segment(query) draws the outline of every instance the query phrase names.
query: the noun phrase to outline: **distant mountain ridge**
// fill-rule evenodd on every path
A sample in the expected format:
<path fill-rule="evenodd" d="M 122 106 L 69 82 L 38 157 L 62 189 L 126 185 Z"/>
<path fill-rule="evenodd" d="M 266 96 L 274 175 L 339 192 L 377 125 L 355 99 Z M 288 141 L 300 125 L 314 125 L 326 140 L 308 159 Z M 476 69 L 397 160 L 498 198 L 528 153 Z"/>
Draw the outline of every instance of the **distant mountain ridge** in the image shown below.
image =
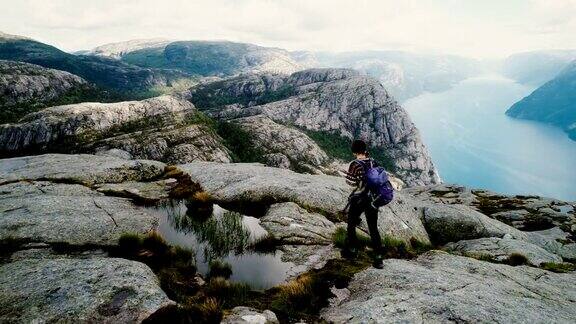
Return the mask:
<path fill-rule="evenodd" d="M 540 86 L 551 80 L 561 72 L 571 62 L 576 59 L 576 50 L 544 50 L 542 51 L 535 51 L 519 53 L 510 56 L 504 60 L 502 68 L 502 73 L 506 76 L 515 80 L 520 83 L 536 86 Z"/>
<path fill-rule="evenodd" d="M 245 43 L 239 43 L 227 41 L 173 41 L 158 39 L 149 39 L 147 40 L 133 40 L 103 45 L 95 48 L 85 54 L 115 58 L 126 63 L 146 68 L 174 69 L 194 75 L 226 77 L 243 73 L 260 72 L 282 73 L 289 74 L 304 69 L 290 55 L 288 51 L 278 48 L 266 47 Z"/>
<path fill-rule="evenodd" d="M 5 34 L 0 34 L 0 59 L 30 63 L 49 68 L 65 71 L 81 77 L 101 87 L 118 91 L 132 91 L 136 92 L 149 91 L 156 87 L 169 87 L 173 83 L 190 76 L 180 71 L 170 70 L 146 69 L 108 58 L 92 56 L 75 55 L 64 52 L 55 47 L 27 38 Z"/>
<path fill-rule="evenodd" d="M 513 105 L 506 113 L 507 115 L 515 118 L 539 121 L 558 126 L 562 128 L 567 132 L 571 139 L 576 140 L 576 60 L 569 65 L 560 74 L 550 81 L 541 86 L 528 96 Z"/>

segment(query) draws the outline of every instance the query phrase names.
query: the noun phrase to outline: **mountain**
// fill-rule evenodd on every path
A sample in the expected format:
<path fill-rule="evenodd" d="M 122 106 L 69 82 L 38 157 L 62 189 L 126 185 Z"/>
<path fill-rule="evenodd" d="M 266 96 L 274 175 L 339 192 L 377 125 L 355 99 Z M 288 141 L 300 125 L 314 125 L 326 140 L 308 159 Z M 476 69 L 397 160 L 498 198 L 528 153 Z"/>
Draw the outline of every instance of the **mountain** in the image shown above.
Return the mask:
<path fill-rule="evenodd" d="M 426 92 L 437 92 L 447 90 L 457 83 L 465 79 L 478 74 L 481 70 L 480 62 L 472 59 L 449 55 L 434 55 L 418 54 L 401 51 L 365 51 L 359 52 L 331 53 L 327 52 L 293 52 L 294 58 L 305 66 L 352 68 L 379 80 L 394 97 L 401 102 Z"/>
<path fill-rule="evenodd" d="M 521 83 L 535 86 L 539 86 L 554 78 L 559 73 L 572 61 L 576 59 L 576 50 L 550 50 L 548 51 L 536 51 L 520 53 L 508 57 L 504 62 L 502 68 L 504 75 Z"/>
<path fill-rule="evenodd" d="M 304 131 L 319 143 L 323 143 L 326 151 L 345 160 L 349 159 L 349 144 L 352 139 L 360 137 L 370 143 L 372 155 L 383 163 L 409 185 L 428 184 L 440 182 L 437 172 L 416 128 L 405 111 L 377 80 L 350 69 L 309 69 L 293 73 L 289 76 L 276 74 L 250 74 L 199 85 L 192 87 L 187 95 L 198 109 L 219 120 L 233 120 L 237 118 L 260 115 L 268 117 L 277 123 L 298 128 Z"/>
<path fill-rule="evenodd" d="M 222 41 L 178 41 L 172 42 L 159 39 L 151 40 L 134 40 L 100 46 L 88 52 L 87 54 L 115 58 L 127 63 L 146 68 L 175 69 L 187 73 L 200 76 L 216 76 L 223 77 L 235 75 L 242 73 L 255 72 L 291 73 L 301 69 L 298 63 L 293 60 L 288 51 L 276 48 L 264 47 L 251 44 Z"/>
<path fill-rule="evenodd" d="M 35 64 L 45 67 L 65 71 L 79 76 L 101 87 L 118 91 L 144 92 L 153 90 L 160 87 L 169 87 L 189 77 L 188 75 L 179 71 L 152 69 L 143 68 L 116 60 L 104 57 L 75 55 L 64 52 L 52 46 L 26 38 L 4 34 L 0 34 L 0 59 L 24 62 Z"/>
<path fill-rule="evenodd" d="M 515 118 L 539 121 L 554 125 L 561 127 L 569 134 L 570 138 L 576 140 L 576 61 L 572 61 L 560 74 L 537 89 L 528 96 L 513 105 L 506 113 L 507 115 Z"/>

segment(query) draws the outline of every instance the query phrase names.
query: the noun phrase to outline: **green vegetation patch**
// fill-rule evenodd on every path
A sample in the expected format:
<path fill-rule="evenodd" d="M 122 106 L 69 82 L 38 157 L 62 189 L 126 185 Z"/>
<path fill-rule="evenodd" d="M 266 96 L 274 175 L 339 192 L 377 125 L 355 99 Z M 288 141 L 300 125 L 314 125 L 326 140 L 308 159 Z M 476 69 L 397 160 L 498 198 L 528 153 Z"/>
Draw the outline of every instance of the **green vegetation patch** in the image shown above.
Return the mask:
<path fill-rule="evenodd" d="M 231 155 L 234 162 L 262 162 L 265 151 L 255 146 L 252 140 L 252 137 L 249 132 L 243 129 L 240 125 L 230 122 L 223 121 L 216 124 L 216 128 L 217 134 L 221 136 L 224 140 L 224 145 L 231 151 Z"/>
<path fill-rule="evenodd" d="M 354 158 L 350 150 L 352 140 L 333 131 L 321 131 L 298 128 L 307 135 L 321 148 L 331 157 L 346 161 L 351 160 Z M 369 150 L 371 157 L 381 164 L 388 172 L 396 172 L 396 167 L 393 161 L 386 153 L 385 148 L 370 146 Z"/>

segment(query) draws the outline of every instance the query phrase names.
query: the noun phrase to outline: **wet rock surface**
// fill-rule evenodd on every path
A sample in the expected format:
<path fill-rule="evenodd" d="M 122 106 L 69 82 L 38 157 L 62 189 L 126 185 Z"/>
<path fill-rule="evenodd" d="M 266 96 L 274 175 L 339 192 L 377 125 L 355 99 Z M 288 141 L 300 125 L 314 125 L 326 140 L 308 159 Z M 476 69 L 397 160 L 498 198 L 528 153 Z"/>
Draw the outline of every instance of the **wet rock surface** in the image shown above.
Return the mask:
<path fill-rule="evenodd" d="M 157 278 L 147 266 L 141 263 L 122 259 L 110 258 L 89 258 L 85 259 L 63 258 L 48 258 L 44 259 L 27 259 L 0 265 L 0 322 L 140 322 L 159 309 L 173 303 L 160 288 Z"/>
<path fill-rule="evenodd" d="M 513 255 L 520 255 L 526 257 L 529 264 L 539 266 L 543 263 L 551 262 L 560 263 L 563 261 L 561 257 L 551 253 L 540 247 L 525 241 L 505 238 L 498 238 L 493 237 L 489 238 L 483 238 L 472 240 L 466 240 L 447 244 L 444 249 L 454 253 L 466 256 L 487 257 L 499 262 L 505 262 Z"/>
<path fill-rule="evenodd" d="M 431 251 L 412 261 L 388 259 L 384 261 L 384 269 L 368 269 L 356 274 L 348 288 L 351 293 L 349 297 L 338 305 L 322 310 L 321 315 L 325 320 L 341 323 L 376 322 L 487 322 L 505 323 L 514 322 L 562 323 L 571 322 L 576 315 L 576 287 L 572 284 L 576 277 L 575 273 L 559 274 L 524 266 L 514 267 L 486 262 L 436 251 Z"/>

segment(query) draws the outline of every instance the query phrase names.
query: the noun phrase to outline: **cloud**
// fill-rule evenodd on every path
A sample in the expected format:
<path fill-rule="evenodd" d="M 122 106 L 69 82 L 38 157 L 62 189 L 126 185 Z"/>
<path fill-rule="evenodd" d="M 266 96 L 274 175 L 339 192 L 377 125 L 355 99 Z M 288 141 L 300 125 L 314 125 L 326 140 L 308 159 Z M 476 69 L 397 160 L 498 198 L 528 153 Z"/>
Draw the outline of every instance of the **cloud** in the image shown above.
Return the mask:
<path fill-rule="evenodd" d="M 342 51 L 374 49 L 410 49 L 452 53 L 474 56 L 493 56 L 531 49 L 576 47 L 576 40 L 570 32 L 576 30 L 576 0 L 477 0 L 473 1 L 439 0 L 234 0 L 101 0 L 95 1 L 59 0 L 0 0 L 0 30 L 10 33 L 26 35 L 68 50 L 86 49 L 106 43 L 138 38 L 162 37 L 172 39 L 225 39 L 293 49 Z"/>

